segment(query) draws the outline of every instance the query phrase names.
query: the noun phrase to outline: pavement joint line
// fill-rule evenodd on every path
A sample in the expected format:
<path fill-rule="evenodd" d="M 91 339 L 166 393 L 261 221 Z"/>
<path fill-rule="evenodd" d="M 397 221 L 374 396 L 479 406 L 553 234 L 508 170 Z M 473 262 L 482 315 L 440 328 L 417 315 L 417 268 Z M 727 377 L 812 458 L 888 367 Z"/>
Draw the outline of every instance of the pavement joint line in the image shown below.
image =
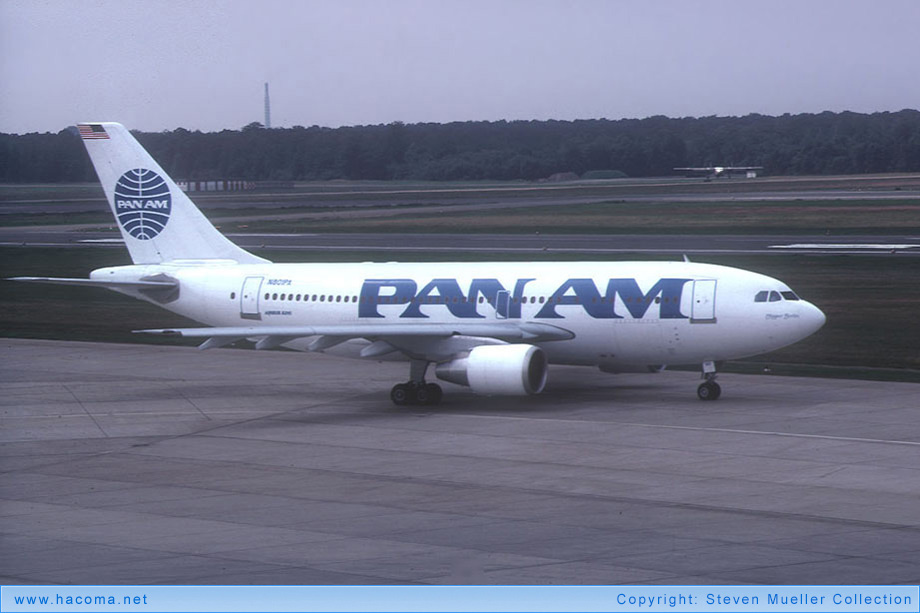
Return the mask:
<path fill-rule="evenodd" d="M 753 430 L 672 425 L 664 424 L 646 424 L 635 422 L 609 422 L 624 426 L 629 426 L 651 428 L 659 428 L 690 431 L 764 435 L 771 436 L 813 439 L 847 442 L 857 442 L 911 446 L 920 446 L 920 441 L 907 441 L 826 435 Z M 526 420 L 531 418 L 505 416 L 479 415 L 475 417 L 491 419 Z M 546 418 L 542 421 L 548 421 L 566 423 L 585 423 L 574 420 Z"/>
<path fill-rule="evenodd" d="M 63 389 L 65 389 L 77 403 L 85 413 L 92 421 L 105 438 L 109 438 L 109 435 L 83 403 L 71 389 L 67 384 L 62 384 Z"/>
<path fill-rule="evenodd" d="M 174 390 L 179 393 L 180 397 L 190 404 L 193 408 L 207 420 L 209 421 L 213 421 L 211 417 L 207 414 L 190 398 L 179 390 Z"/>
<path fill-rule="evenodd" d="M 827 435 L 750 430 L 722 428 L 712 428 L 688 426 L 644 424 L 635 423 L 617 422 L 623 425 L 627 425 L 654 428 L 662 428 L 682 430 L 747 434 L 756 434 L 782 437 L 814 439 L 848 442 L 854 442 L 911 446 L 920 446 L 920 441 L 905 441 L 885 439 L 876 439 L 857 437 L 848 437 Z"/>
<path fill-rule="evenodd" d="M 5 419 L 12 420 L 38 420 L 51 419 L 55 420 L 68 419 L 83 418 L 83 415 L 75 414 L 68 415 L 28 415 L 5 417 Z M 190 414 L 185 411 L 163 411 L 159 412 L 148 412 L 142 413 L 146 417 L 154 417 L 185 416 Z M 229 416 L 237 415 L 242 416 L 254 414 L 252 410 L 239 409 L 241 410 L 220 410 L 214 414 L 219 417 L 224 415 Z M 99 412 L 94 414 L 107 417 L 126 417 L 137 416 L 138 412 L 107 412 L 103 413 Z M 202 412 L 203 417 L 208 421 L 213 421 L 216 419 Z"/>

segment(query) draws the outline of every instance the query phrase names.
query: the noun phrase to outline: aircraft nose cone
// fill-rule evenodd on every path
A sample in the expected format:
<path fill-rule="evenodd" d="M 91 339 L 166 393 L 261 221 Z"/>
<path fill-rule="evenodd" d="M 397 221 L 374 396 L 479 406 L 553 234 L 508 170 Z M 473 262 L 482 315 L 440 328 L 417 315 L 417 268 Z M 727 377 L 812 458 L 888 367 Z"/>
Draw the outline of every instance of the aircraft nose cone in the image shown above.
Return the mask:
<path fill-rule="evenodd" d="M 817 307 L 809 303 L 804 318 L 807 328 L 807 335 L 810 335 L 818 331 L 826 322 L 826 315 Z"/>

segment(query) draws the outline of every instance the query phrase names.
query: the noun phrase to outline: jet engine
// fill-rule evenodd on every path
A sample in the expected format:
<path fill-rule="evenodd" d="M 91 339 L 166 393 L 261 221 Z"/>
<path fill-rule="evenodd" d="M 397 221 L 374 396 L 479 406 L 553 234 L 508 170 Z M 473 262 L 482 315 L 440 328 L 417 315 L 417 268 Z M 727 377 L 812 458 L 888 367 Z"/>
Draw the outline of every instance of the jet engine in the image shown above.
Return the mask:
<path fill-rule="evenodd" d="M 527 395 L 540 393 L 545 385 L 547 374 L 547 359 L 543 350 L 535 346 L 526 344 L 509 344 L 507 345 L 482 345 L 473 348 L 467 356 L 437 365 L 435 373 L 438 378 L 457 384 L 468 386 L 476 393 L 487 395 Z"/>

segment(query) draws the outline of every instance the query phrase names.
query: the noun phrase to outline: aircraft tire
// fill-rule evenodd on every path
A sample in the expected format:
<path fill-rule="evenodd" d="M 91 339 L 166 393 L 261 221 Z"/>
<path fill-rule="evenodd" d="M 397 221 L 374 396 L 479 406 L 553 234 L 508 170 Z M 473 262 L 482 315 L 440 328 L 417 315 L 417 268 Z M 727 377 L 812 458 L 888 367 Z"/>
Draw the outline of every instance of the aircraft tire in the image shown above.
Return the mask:
<path fill-rule="evenodd" d="M 421 405 L 427 405 L 432 404 L 430 392 L 427 385 L 422 384 L 415 387 L 415 388 L 411 393 L 413 394 L 414 404 Z"/>
<path fill-rule="evenodd" d="M 428 383 L 423 387 L 426 389 L 428 400 L 425 404 L 432 405 L 436 405 L 441 402 L 443 395 L 442 387 L 435 383 Z"/>
<path fill-rule="evenodd" d="M 408 385 L 404 384 L 397 384 L 391 389 L 390 396 L 392 402 L 398 406 L 403 406 L 409 404 L 411 392 Z"/>
<path fill-rule="evenodd" d="M 721 394 L 721 387 L 716 383 L 712 381 L 706 381 L 699 386 L 697 390 L 698 399 L 706 401 L 713 401 L 718 399 Z"/>

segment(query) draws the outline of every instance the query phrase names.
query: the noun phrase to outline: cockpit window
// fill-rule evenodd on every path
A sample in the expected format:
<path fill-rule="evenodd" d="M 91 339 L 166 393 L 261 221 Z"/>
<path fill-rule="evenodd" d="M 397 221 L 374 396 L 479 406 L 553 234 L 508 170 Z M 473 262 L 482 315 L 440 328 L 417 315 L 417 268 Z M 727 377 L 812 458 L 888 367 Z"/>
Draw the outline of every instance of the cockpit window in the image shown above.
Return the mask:
<path fill-rule="evenodd" d="M 754 301 L 759 303 L 766 302 L 776 302 L 784 300 L 795 301 L 802 300 L 792 291 L 761 290 L 756 293 Z"/>

